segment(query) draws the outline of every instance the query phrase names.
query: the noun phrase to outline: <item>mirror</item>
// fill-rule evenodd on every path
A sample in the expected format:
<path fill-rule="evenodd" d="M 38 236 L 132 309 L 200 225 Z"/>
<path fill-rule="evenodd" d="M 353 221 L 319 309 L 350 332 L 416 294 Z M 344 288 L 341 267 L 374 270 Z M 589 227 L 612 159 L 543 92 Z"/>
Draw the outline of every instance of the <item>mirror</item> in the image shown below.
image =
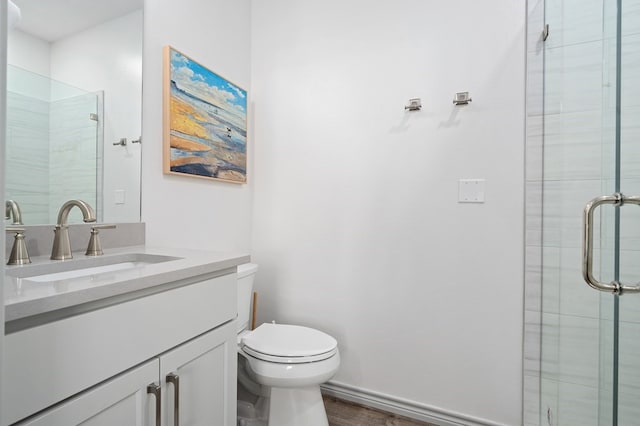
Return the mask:
<path fill-rule="evenodd" d="M 20 204 L 24 225 L 49 224 L 56 223 L 59 207 L 68 199 L 84 199 L 95 209 L 99 222 L 136 222 L 140 220 L 140 191 L 143 0 L 12 0 L 20 9 L 21 19 L 14 28 L 9 30 L 8 45 L 6 189 L 6 197 Z M 80 212 L 73 209 L 68 223 L 82 223 Z"/>

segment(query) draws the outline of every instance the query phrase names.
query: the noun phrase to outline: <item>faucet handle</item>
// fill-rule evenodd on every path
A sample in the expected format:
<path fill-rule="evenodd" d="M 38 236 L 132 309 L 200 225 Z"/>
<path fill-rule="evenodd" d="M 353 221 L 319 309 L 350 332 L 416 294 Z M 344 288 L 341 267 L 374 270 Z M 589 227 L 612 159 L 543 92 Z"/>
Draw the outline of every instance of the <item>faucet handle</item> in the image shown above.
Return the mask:
<path fill-rule="evenodd" d="M 91 234 L 88 246 L 85 255 L 88 256 L 98 256 L 103 255 L 103 251 L 101 245 L 99 237 L 99 230 L 104 229 L 112 229 L 116 228 L 116 224 L 103 224 L 101 225 L 96 225 L 91 227 Z"/>
<path fill-rule="evenodd" d="M 113 229 L 117 227 L 117 225 L 115 224 L 100 224 L 98 225 L 94 225 L 90 228 L 93 230 L 108 229 Z"/>
<path fill-rule="evenodd" d="M 29 256 L 24 238 L 25 228 L 21 227 L 11 226 L 7 226 L 5 229 L 6 232 L 14 232 L 15 234 L 14 241 L 7 265 L 19 265 L 28 264 L 32 262 Z"/>

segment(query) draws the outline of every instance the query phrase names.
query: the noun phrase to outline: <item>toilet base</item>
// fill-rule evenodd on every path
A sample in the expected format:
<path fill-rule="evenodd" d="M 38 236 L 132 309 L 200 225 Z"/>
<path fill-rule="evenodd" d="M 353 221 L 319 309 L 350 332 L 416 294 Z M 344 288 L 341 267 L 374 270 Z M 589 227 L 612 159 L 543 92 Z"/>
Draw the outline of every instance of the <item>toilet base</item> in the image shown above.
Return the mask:
<path fill-rule="evenodd" d="M 275 387 L 271 388 L 270 406 L 268 426 L 328 426 L 328 421 L 322 396 L 320 390 L 320 386 L 315 386 L 292 388 L 279 388 Z"/>

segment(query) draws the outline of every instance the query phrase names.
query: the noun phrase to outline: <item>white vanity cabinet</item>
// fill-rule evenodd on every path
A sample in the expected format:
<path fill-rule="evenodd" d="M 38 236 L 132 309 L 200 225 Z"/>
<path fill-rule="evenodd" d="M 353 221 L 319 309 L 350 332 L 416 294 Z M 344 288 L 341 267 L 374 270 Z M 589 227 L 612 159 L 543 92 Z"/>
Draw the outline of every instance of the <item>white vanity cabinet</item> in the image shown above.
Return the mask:
<path fill-rule="evenodd" d="M 157 359 L 148 362 L 101 385 L 89 390 L 34 417 L 19 423 L 20 426 L 68 426 L 73 425 L 94 426 L 112 426 L 116 425 L 139 426 L 156 426 L 155 398 L 148 390 L 149 385 L 157 382 L 159 363 Z"/>
<path fill-rule="evenodd" d="M 235 328 L 232 323 L 209 332 L 102 384 L 90 389 L 27 420 L 18 423 L 19 426 L 70 426 L 74 425 L 93 426 L 171 426 L 200 424 L 207 425 L 236 425 L 236 384 L 235 375 L 236 367 Z"/>
<path fill-rule="evenodd" d="M 236 268 L 172 283 L 149 294 L 140 294 L 131 299 L 5 335 L 5 369 L 3 426 L 12 424 L 45 426 L 100 425 L 172 426 L 194 424 L 233 426 L 236 422 L 236 330 L 235 321 L 237 307 Z M 153 383 L 160 387 L 159 402 L 146 389 Z M 175 422 L 175 403 L 179 406 L 179 423 Z M 159 409 L 160 419 L 156 420 L 155 409 Z M 177 380 L 172 382 L 171 372 Z"/>

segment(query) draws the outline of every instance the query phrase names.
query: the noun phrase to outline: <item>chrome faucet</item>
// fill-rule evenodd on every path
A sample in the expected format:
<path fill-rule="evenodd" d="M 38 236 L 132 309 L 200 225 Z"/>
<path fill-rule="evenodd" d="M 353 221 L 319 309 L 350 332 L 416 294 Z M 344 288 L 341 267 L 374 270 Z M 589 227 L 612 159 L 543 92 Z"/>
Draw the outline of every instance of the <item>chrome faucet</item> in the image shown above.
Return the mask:
<path fill-rule="evenodd" d="M 21 265 L 31 263 L 31 261 L 28 253 L 24 235 L 25 229 L 23 226 L 21 210 L 17 202 L 13 200 L 7 200 L 5 206 L 5 219 L 13 219 L 12 226 L 8 226 L 5 228 L 6 232 L 15 233 L 14 241 L 7 265 Z"/>
<path fill-rule="evenodd" d="M 7 200 L 5 206 L 5 219 L 13 219 L 12 225 L 23 225 L 22 218 L 21 210 L 17 202 L 13 200 Z"/>
<path fill-rule="evenodd" d="M 75 206 L 79 208 L 83 215 L 83 220 L 85 223 L 96 222 L 96 217 L 93 208 L 87 203 L 81 200 L 72 200 L 65 202 L 59 210 L 57 224 L 54 231 L 54 239 L 51 258 L 53 260 L 63 260 L 73 258 L 72 254 L 70 241 L 67 222 L 70 210 Z"/>

